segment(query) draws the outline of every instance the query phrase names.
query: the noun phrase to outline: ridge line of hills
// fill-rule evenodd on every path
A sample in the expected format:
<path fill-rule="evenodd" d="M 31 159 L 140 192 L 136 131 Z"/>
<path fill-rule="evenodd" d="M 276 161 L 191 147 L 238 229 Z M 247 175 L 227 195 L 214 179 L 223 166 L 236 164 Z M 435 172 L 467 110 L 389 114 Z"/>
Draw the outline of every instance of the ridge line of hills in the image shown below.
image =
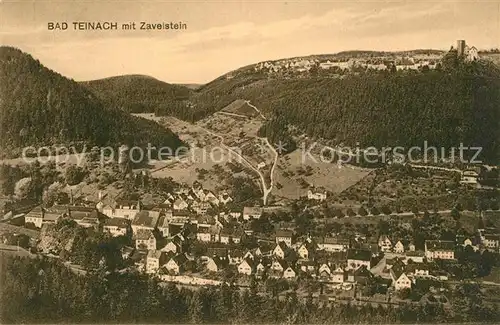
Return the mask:
<path fill-rule="evenodd" d="M 143 143 L 147 137 L 178 145 L 181 141 L 171 132 L 124 113 L 155 113 L 160 116 L 172 116 L 192 122 L 205 118 L 239 99 L 249 100 L 271 118 L 261 132 L 273 141 L 292 138 L 306 133 L 310 138 L 325 139 L 331 143 L 379 147 L 396 146 L 412 147 L 427 141 L 430 145 L 447 148 L 456 147 L 460 144 L 483 147 L 483 160 L 496 163 L 500 160 L 500 69 L 489 61 L 466 62 L 451 51 L 444 55 L 433 70 L 424 67 L 409 71 L 357 69 L 347 72 L 337 69 L 325 70 L 316 68 L 299 71 L 286 68 L 280 71 L 258 69 L 258 64 L 249 65 L 227 73 L 195 89 L 168 83 L 144 75 L 126 75 L 76 83 L 44 67 L 30 56 L 16 49 L 2 47 L 0 51 L 1 79 L 8 86 L 3 88 L 0 104 L 2 135 L 7 131 L 0 147 L 42 142 L 56 139 L 75 140 L 82 138 L 99 145 L 118 142 L 123 139 L 131 143 Z M 40 128 L 40 123 L 54 126 L 55 130 L 71 130 L 66 135 Z M 361 55 L 387 52 L 347 51 L 336 55 Z M 25 132 L 30 125 L 35 125 L 35 132 Z M 85 122 L 100 114 L 101 118 Z M 282 59 L 268 62 L 278 62 L 294 59 Z M 325 58 L 329 55 L 314 55 Z M 425 54 L 427 50 L 418 50 Z"/>

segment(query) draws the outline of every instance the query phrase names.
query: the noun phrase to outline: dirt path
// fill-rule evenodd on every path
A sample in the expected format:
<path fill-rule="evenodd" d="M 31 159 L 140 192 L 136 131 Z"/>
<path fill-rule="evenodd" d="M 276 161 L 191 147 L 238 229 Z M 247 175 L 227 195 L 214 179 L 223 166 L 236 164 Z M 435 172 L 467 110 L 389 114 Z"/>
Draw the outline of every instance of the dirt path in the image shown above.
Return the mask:
<path fill-rule="evenodd" d="M 264 120 L 268 120 L 267 119 L 261 112 L 257 107 L 252 104 L 251 104 L 249 100 L 244 101 L 251 107 L 255 109 Z"/>
<path fill-rule="evenodd" d="M 275 149 L 269 142 L 267 138 L 260 138 L 263 139 L 266 143 L 266 144 L 274 154 L 274 159 L 272 167 L 271 165 L 270 176 L 270 184 L 268 188 L 267 189 L 265 182 L 265 180 L 262 176 L 263 186 L 263 201 L 264 205 L 266 205 L 267 199 L 273 188 L 274 184 L 274 171 L 276 166 L 278 162 L 278 157 L 279 157 L 278 153 Z M 246 100 L 246 103 L 251 107 L 255 109 L 264 120 L 268 120 L 266 118 L 257 107 L 251 104 L 249 100 Z M 259 174 L 262 175 L 260 172 L 259 170 Z"/>

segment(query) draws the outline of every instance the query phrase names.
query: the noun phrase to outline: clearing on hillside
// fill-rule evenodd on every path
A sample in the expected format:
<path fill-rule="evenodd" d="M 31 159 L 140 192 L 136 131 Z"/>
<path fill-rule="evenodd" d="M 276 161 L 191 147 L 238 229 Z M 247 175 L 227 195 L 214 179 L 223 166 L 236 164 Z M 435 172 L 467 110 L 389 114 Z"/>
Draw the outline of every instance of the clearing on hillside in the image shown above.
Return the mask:
<path fill-rule="evenodd" d="M 234 101 L 221 110 L 221 112 L 231 113 L 233 114 L 242 115 L 253 118 L 254 117 L 256 117 L 260 114 L 244 100 L 239 99 Z"/>

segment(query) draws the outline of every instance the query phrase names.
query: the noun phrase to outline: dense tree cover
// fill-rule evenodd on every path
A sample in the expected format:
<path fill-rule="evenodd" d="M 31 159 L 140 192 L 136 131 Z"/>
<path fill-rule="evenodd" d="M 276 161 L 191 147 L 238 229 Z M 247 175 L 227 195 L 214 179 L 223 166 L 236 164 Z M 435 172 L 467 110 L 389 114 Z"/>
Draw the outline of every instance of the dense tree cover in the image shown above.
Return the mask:
<path fill-rule="evenodd" d="M 67 167 L 65 171 L 65 175 L 66 181 L 68 185 L 74 185 L 78 184 L 83 180 L 86 175 L 86 174 L 83 168 L 78 166 L 72 165 L 71 165 Z"/>
<path fill-rule="evenodd" d="M 351 76 L 341 79 L 286 80 L 273 82 L 272 89 L 274 96 L 267 94 L 267 98 L 257 98 L 252 102 L 263 109 L 280 110 L 280 119 L 286 119 L 289 124 L 297 126 L 309 135 L 334 140 L 339 143 L 355 146 L 358 142 L 361 147 L 372 146 L 379 148 L 391 146 L 422 147 L 425 141 L 431 146 L 448 148 L 457 147 L 462 143 L 466 146 L 479 146 L 484 148 L 482 158 L 497 159 L 500 153 L 500 81 L 478 68 L 472 71 L 456 70 L 452 72 L 436 71 L 425 73 L 400 74 L 382 73 L 367 75 Z"/>
<path fill-rule="evenodd" d="M 229 191 L 233 199 L 231 205 L 244 206 L 251 206 L 255 204 L 260 201 L 261 195 L 261 191 L 250 177 L 238 176 L 238 177 L 234 177 L 229 180 Z"/>
<path fill-rule="evenodd" d="M 20 166 L 13 166 L 5 164 L 0 164 L 0 179 L 2 194 L 9 196 L 14 196 L 19 200 L 28 199 L 38 201 L 42 198 L 43 192 L 46 189 L 52 184 L 60 179 L 60 174 L 56 169 L 55 162 L 51 162 L 41 165 L 37 160 L 32 163 Z M 21 189 L 18 183 L 23 179 L 29 180 Z"/>
<path fill-rule="evenodd" d="M 311 298 L 299 298 L 295 289 L 280 298 L 277 294 L 276 284 L 270 283 L 266 295 L 259 294 L 256 283 L 252 282 L 249 290 L 239 290 L 235 287 L 224 285 L 220 287 L 200 288 L 196 290 L 180 289 L 172 284 L 160 285 L 158 281 L 137 273 L 106 272 L 103 268 L 83 275 L 78 275 L 58 261 L 47 259 L 33 259 L 14 257 L 1 254 L 2 259 L 0 277 L 1 319 L 3 323 L 35 323 L 52 322 L 91 323 L 95 322 L 158 323 L 293 323 L 343 324 L 348 323 L 401 323 L 471 321 L 498 321 L 500 316 L 498 310 L 484 302 L 480 289 L 477 285 L 464 284 L 453 291 L 455 299 L 451 309 L 439 304 L 409 304 L 398 307 L 372 306 L 356 306 L 349 304 L 318 304 Z"/>
<path fill-rule="evenodd" d="M 280 119 L 279 117 L 284 115 L 279 114 L 279 112 L 276 112 L 275 118 L 265 122 L 258 131 L 258 136 L 267 138 L 270 143 L 276 147 L 283 149 L 278 152 L 278 154 L 285 154 L 294 151 L 297 147 L 296 143 L 290 133 L 288 129 L 288 125 L 284 119 Z"/>
<path fill-rule="evenodd" d="M 0 124 L 0 151 L 7 154 L 19 154 L 19 147 L 47 145 L 61 143 L 70 144 L 75 142 L 101 146 L 108 145 L 116 146 L 123 143 L 144 146 L 150 143 L 156 146 L 167 146 L 174 149 L 183 144 L 174 133 L 153 122 L 132 116 L 115 107 L 107 107 L 90 91 L 78 84 L 48 69 L 29 55 L 11 47 L 0 47 Z"/>
<path fill-rule="evenodd" d="M 401 146 L 408 148 L 412 146 L 422 146 L 425 140 L 429 146 L 449 148 L 461 145 L 484 147 L 481 158 L 491 161 L 500 158 L 500 73 L 497 67 L 490 63 L 481 61 L 467 63 L 457 57 L 455 52 L 449 52 L 443 59 L 437 70 L 407 71 L 362 71 L 344 75 L 340 78 L 309 73 L 299 78 L 270 78 L 263 72 L 257 72 L 251 67 L 245 67 L 218 78 L 194 91 L 168 87 L 156 81 L 151 90 L 145 89 L 144 85 L 151 82 L 145 77 L 138 78 L 123 77 L 119 82 L 114 79 L 100 82 L 99 94 L 120 107 L 124 102 L 139 103 L 134 107 L 154 107 L 156 115 L 172 115 L 185 120 L 194 121 L 201 119 L 223 108 L 235 100 L 244 99 L 248 100 L 272 117 L 259 132 L 274 140 L 292 142 L 287 130 L 292 125 L 311 136 L 329 139 L 335 143 L 361 147 L 374 146 L 378 148 Z M 135 90 L 128 95 L 117 96 L 112 93 L 116 86 L 124 83 L 136 83 L 141 91 Z M 157 99 L 164 96 L 164 102 Z"/>
<path fill-rule="evenodd" d="M 346 75 L 341 78 L 314 77 L 295 79 L 269 79 L 249 69 L 240 71 L 232 78 L 219 78 L 197 90 L 183 112 L 178 117 L 190 120 L 195 120 L 206 116 L 239 98 L 247 99 L 276 120 L 272 129 L 276 134 L 269 134 L 267 129 L 262 130 L 266 135 L 278 138 L 288 125 L 294 125 L 311 136 L 333 140 L 338 143 L 354 146 L 359 143 L 361 147 L 374 146 L 378 148 L 400 146 L 407 148 L 414 146 L 422 147 L 425 140 L 431 146 L 448 148 L 463 146 L 483 146 L 482 159 L 493 160 L 500 157 L 500 73 L 496 66 L 482 61 L 468 63 L 458 60 L 452 53 L 443 60 L 442 69 L 423 72 L 370 72 Z M 465 156 L 475 153 L 468 151 Z"/>
<path fill-rule="evenodd" d="M 135 75 L 126 75 L 90 81 L 81 83 L 88 88 L 109 105 L 117 107 L 131 113 L 147 113 L 154 112 L 157 107 L 167 107 L 177 101 L 182 101 L 188 99 L 191 94 L 192 90 L 186 87 L 178 85 L 165 83 L 149 76 Z"/>

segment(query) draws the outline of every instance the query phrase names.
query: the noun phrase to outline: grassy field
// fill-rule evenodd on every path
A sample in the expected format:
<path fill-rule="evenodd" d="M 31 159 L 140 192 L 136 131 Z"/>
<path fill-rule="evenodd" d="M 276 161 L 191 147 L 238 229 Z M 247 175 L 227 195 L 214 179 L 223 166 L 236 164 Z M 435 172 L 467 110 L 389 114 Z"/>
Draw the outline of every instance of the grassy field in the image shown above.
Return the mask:
<path fill-rule="evenodd" d="M 276 196 L 291 199 L 296 199 L 302 196 L 306 196 L 309 186 L 322 188 L 333 193 L 339 193 L 355 184 L 369 174 L 370 170 L 350 167 L 346 166 L 338 167 L 335 163 L 322 162 L 318 159 L 316 163 L 311 159 L 304 160 L 303 162 L 301 148 L 283 157 L 280 158 L 276 170 L 275 179 L 279 185 L 273 193 Z"/>
<path fill-rule="evenodd" d="M 168 164 L 164 162 L 153 163 L 153 169 L 163 169 L 153 172 L 154 177 L 171 177 L 176 181 L 188 183 L 198 180 L 207 188 L 212 189 L 220 185 L 219 180 L 211 171 L 217 163 L 212 161 L 202 156 L 203 151 L 209 152 L 220 143 L 220 139 L 209 135 L 204 129 L 209 130 L 224 137 L 224 144 L 239 151 L 256 168 L 259 163 L 264 162 L 266 166 L 261 169 L 267 179 L 269 179 L 270 167 L 273 163 L 274 155 L 262 139 L 258 138 L 257 133 L 263 122 L 260 118 L 243 119 L 228 115 L 216 114 L 193 124 L 170 117 L 158 119 L 159 122 L 170 128 L 179 135 L 181 139 L 196 146 L 192 156 L 178 162 Z M 307 194 L 307 186 L 321 187 L 333 193 L 340 193 L 365 177 L 371 171 L 366 169 L 354 168 L 347 166 L 340 168 L 335 164 L 325 162 L 309 160 L 303 161 L 301 151 L 297 150 L 292 153 L 280 158 L 274 174 L 275 185 L 273 189 L 272 196 L 278 201 L 290 199 L 296 199 Z M 243 101 L 237 101 L 226 108 L 234 113 L 238 113 L 234 109 L 240 105 L 247 104 Z M 197 170 L 204 169 L 210 171 L 204 179 L 198 179 Z M 215 160 L 220 160 L 220 154 L 214 153 Z M 249 175 L 255 174 L 246 168 L 245 172 Z M 227 152 L 222 154 L 229 158 Z M 217 164 L 224 167 L 224 163 Z M 314 154 L 318 158 L 318 152 Z M 301 172 L 307 169 L 307 173 Z"/>
<path fill-rule="evenodd" d="M 246 103 L 246 101 L 242 100 L 235 100 L 235 101 L 228 105 L 224 108 L 223 107 L 222 112 L 226 112 L 251 117 L 255 117 L 259 114 L 258 113 L 255 109 Z"/>

